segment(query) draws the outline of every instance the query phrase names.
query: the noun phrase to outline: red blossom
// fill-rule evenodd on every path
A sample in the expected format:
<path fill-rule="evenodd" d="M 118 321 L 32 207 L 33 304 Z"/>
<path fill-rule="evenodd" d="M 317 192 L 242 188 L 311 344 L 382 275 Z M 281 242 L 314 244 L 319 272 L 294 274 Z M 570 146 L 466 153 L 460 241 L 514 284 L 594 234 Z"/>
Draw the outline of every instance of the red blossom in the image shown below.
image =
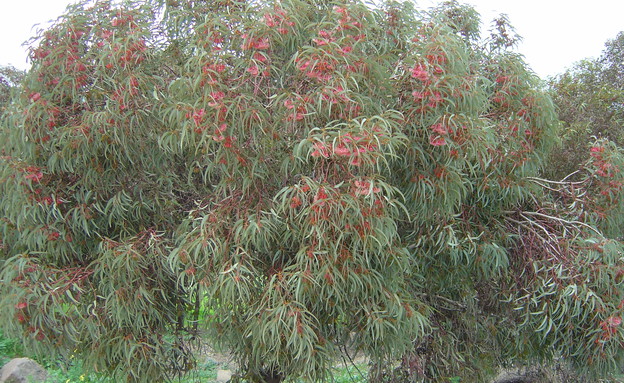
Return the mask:
<path fill-rule="evenodd" d="M 324 277 L 327 282 L 329 285 L 333 285 L 334 282 L 333 279 L 332 275 L 329 273 L 325 273 Z"/>
<path fill-rule="evenodd" d="M 232 148 L 233 146 L 234 141 L 236 138 L 232 136 L 226 136 L 224 140 L 224 147 L 228 148 Z"/>
<path fill-rule="evenodd" d="M 299 70 L 304 71 L 311 63 L 311 61 L 310 60 L 306 60 L 306 61 L 299 65 L 298 68 Z"/>
<path fill-rule="evenodd" d="M 100 37 L 107 40 L 114 36 L 114 32 L 110 30 L 104 30 L 100 33 Z"/>
<path fill-rule="evenodd" d="M 415 102 L 419 102 L 423 100 L 427 95 L 427 94 L 428 93 L 415 90 L 412 93 Z"/>
<path fill-rule="evenodd" d="M 429 143 L 433 146 L 441 146 L 446 145 L 446 141 L 445 141 L 444 137 L 437 136 L 431 135 L 429 138 Z"/>
<path fill-rule="evenodd" d="M 251 74 L 253 77 L 258 76 L 259 72 L 259 70 L 257 66 L 255 65 L 253 65 L 248 68 L 247 67 L 247 72 Z"/>
<path fill-rule="evenodd" d="M 60 236 L 61 235 L 57 232 L 53 232 L 49 234 L 47 238 L 49 242 L 50 241 L 57 241 Z"/>
<path fill-rule="evenodd" d="M 360 166 L 362 162 L 360 156 L 352 156 L 349 162 L 350 165 L 356 166 Z"/>
<path fill-rule="evenodd" d="M 249 39 L 247 35 L 243 33 L 243 36 L 242 36 L 245 40 L 241 46 L 241 49 L 245 50 L 254 49 L 261 50 L 265 50 L 270 48 L 269 39 L 265 37 L 261 38 Z"/>
<path fill-rule="evenodd" d="M 219 64 L 211 63 L 212 64 L 207 64 L 203 66 L 202 71 L 205 74 L 210 74 L 210 72 L 215 72 L 219 73 L 223 72 L 226 68 L 227 67 L 223 64 Z"/>
<path fill-rule="evenodd" d="M 312 40 L 317 46 L 324 46 L 329 44 L 329 40 L 323 39 L 316 39 L 316 38 Z"/>
<path fill-rule="evenodd" d="M 438 134 L 439 135 L 443 135 L 448 134 L 448 129 L 443 124 L 437 123 L 439 124 L 435 124 L 430 127 L 433 132 Z"/>
<path fill-rule="evenodd" d="M 36 183 L 40 182 L 43 177 L 43 174 L 40 168 L 33 166 L 28 166 L 25 170 L 28 174 L 25 175 L 25 178 L 31 180 L 31 181 Z"/>
<path fill-rule="evenodd" d="M 267 27 L 272 28 L 278 25 L 278 23 L 279 19 L 276 17 L 270 14 L 266 14 L 263 16 L 264 20 L 264 21 Z"/>
<path fill-rule="evenodd" d="M 334 153 L 340 156 L 347 156 L 351 155 L 351 150 L 348 149 L 348 148 L 341 144 L 341 145 L 336 146 L 334 149 Z"/>
<path fill-rule="evenodd" d="M 192 119 L 193 119 L 196 126 L 198 126 L 202 123 L 205 113 L 204 108 L 197 110 L 193 112 Z"/>
<path fill-rule="evenodd" d="M 372 187 L 372 190 L 371 187 L 371 183 L 368 181 L 364 181 L 356 180 L 354 183 L 355 188 L 354 193 L 356 196 L 361 195 L 365 196 L 370 194 L 371 192 L 374 193 L 378 193 L 382 190 L 378 187 Z"/>
<path fill-rule="evenodd" d="M 607 317 L 606 323 L 611 327 L 616 327 L 620 325 L 621 325 L 622 321 L 621 317 L 617 316 L 612 316 L 608 318 Z"/>
<path fill-rule="evenodd" d="M 430 54 L 426 55 L 427 61 L 433 64 L 437 63 L 438 64 L 442 64 L 446 62 L 446 55 L 445 57 L 444 53 L 438 53 L 434 54 Z"/>
<path fill-rule="evenodd" d="M 328 197 L 328 196 L 325 191 L 324 188 L 320 188 L 314 198 L 314 202 L 321 200 L 327 199 Z"/>
<path fill-rule="evenodd" d="M 444 100 L 440 92 L 433 92 L 433 93 L 429 99 L 429 101 L 427 105 L 433 108 L 436 107 Z"/>
<path fill-rule="evenodd" d="M 210 107 L 214 107 L 218 106 L 225 97 L 225 96 L 224 92 L 220 91 L 210 92 L 210 96 L 213 100 L 213 101 L 208 103 L 208 104 Z"/>
<path fill-rule="evenodd" d="M 600 159 L 602 158 L 602 154 L 604 151 L 604 147 L 601 146 L 597 147 L 595 146 L 590 148 L 590 154 L 593 158 Z"/>
<path fill-rule="evenodd" d="M 42 202 L 47 205 L 49 205 L 53 204 L 54 201 L 52 197 L 50 196 L 46 196 L 41 199 L 41 203 Z"/>
<path fill-rule="evenodd" d="M 255 52 L 257 53 L 254 53 L 253 58 L 255 60 L 263 63 L 267 61 L 267 56 L 259 52 Z"/>
<path fill-rule="evenodd" d="M 314 150 L 311 154 L 311 156 L 316 157 L 321 157 L 321 156 L 326 158 L 329 157 L 329 152 L 326 147 L 324 143 L 319 142 L 315 142 L 313 145 Z"/>
<path fill-rule="evenodd" d="M 28 305 L 28 303 L 23 301 L 22 302 L 18 302 L 15 306 L 16 309 L 21 310 L 25 309 Z"/>
<path fill-rule="evenodd" d="M 39 171 L 39 172 L 27 174 L 25 177 L 25 178 L 33 181 L 34 182 L 39 182 L 43 177 L 43 173 Z"/>
<path fill-rule="evenodd" d="M 426 68 L 426 67 L 421 64 L 416 64 L 412 69 L 411 73 L 412 77 L 424 82 L 428 80 L 429 78 L 429 74 Z"/>
<path fill-rule="evenodd" d="M 294 196 L 291 200 L 290 207 L 294 209 L 300 206 L 301 206 L 302 202 L 300 198 L 296 196 Z"/>

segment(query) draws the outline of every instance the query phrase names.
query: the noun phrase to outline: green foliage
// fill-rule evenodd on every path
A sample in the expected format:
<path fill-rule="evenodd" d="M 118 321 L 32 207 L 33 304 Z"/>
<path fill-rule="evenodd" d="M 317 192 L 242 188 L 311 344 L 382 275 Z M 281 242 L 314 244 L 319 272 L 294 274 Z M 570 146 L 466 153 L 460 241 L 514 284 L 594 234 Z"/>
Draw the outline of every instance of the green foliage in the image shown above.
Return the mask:
<path fill-rule="evenodd" d="M 12 338 L 5 337 L 2 331 L 0 331 L 0 365 L 3 365 L 13 358 L 20 354 L 21 348 L 19 343 L 16 339 Z"/>
<path fill-rule="evenodd" d="M 560 148 L 553 152 L 550 163 L 552 164 L 549 174 L 551 178 L 560 179 L 579 169 L 587 160 L 590 147 L 596 138 L 612 140 L 621 147 L 624 143 L 624 132 L 622 128 L 624 121 L 624 81 L 622 64 L 623 54 L 621 47 L 624 42 L 624 34 L 620 33 L 615 39 L 608 41 L 602 54 L 598 59 L 585 60 L 575 64 L 570 70 L 550 80 L 548 85 L 562 122 L 562 142 Z"/>
<path fill-rule="evenodd" d="M 11 96 L 11 90 L 17 87 L 23 79 L 25 72 L 17 69 L 11 66 L 0 66 L 0 114 L 2 114 L 8 103 Z"/>
<path fill-rule="evenodd" d="M 514 43 L 501 21 L 497 37 L 484 47 L 478 44 L 478 17 L 472 8 L 448 1 L 430 14 L 418 13 L 410 4 L 391 1 L 373 9 L 358 1 L 155 1 L 77 4 L 40 36 L 32 53 L 33 65 L 7 111 L 0 135 L 6 154 L 0 161 L 2 260 L 0 322 L 7 333 L 21 338 L 32 351 L 80 359 L 85 369 L 107 372 L 115 381 L 161 381 L 179 376 L 195 367 L 192 344 L 202 324 L 209 341 L 232 353 L 241 370 L 234 380 L 253 382 L 327 379 L 334 362 L 350 350 L 368 356 L 373 366 L 369 379 L 392 381 L 459 378 L 482 381 L 501 364 L 562 356 L 596 374 L 609 374 L 622 352 L 622 248 L 614 237 L 622 216 L 618 197 L 622 153 L 615 147 L 601 144 L 580 183 L 556 183 L 540 178 L 558 127 L 553 105 L 519 55 L 505 50 Z"/>

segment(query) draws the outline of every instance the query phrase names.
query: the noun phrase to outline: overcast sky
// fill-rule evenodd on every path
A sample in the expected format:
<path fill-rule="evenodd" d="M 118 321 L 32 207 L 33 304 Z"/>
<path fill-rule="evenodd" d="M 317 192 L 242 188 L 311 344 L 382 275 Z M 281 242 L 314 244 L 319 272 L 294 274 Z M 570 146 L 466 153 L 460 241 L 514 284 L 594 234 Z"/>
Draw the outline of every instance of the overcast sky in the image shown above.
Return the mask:
<path fill-rule="evenodd" d="M 606 40 L 614 38 L 619 31 L 624 31 L 624 0 L 594 0 L 589 2 L 564 0 L 468 0 L 463 2 L 473 5 L 482 16 L 482 21 L 487 29 L 492 18 L 501 13 L 507 14 L 512 24 L 524 39 L 517 50 L 526 56 L 526 60 L 534 71 L 543 78 L 560 73 L 575 62 L 585 58 L 597 57 L 603 49 Z M 26 57 L 26 48 L 20 45 L 35 33 L 34 24 L 46 22 L 59 16 L 71 0 L 4 0 L 0 11 L 0 65 L 11 64 L 19 68 L 27 68 Z M 434 0 L 417 0 L 417 4 L 425 8 L 438 3 Z"/>

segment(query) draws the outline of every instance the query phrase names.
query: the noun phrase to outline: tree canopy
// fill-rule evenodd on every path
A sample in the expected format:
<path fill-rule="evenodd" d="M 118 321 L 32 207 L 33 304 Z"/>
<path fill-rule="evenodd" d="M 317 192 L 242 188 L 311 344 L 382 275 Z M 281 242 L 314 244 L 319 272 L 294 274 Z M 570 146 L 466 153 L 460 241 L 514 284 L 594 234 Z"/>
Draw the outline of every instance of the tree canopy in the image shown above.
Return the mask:
<path fill-rule="evenodd" d="M 571 69 L 551 79 L 548 84 L 560 118 L 563 124 L 561 148 L 553 153 L 555 167 L 551 171 L 552 177 L 563 177 L 577 170 L 586 159 L 586 154 L 593 142 L 599 139 L 609 139 L 621 147 L 624 143 L 624 134 L 622 127 L 624 120 L 624 69 L 622 65 L 624 58 L 624 33 L 619 33 L 614 39 L 607 42 L 601 56 L 596 59 L 587 59 L 573 65 Z"/>
<path fill-rule="evenodd" d="M 19 85 L 24 76 L 24 72 L 11 66 L 0 66 L 0 113 L 3 111 L 10 98 L 11 90 Z"/>
<path fill-rule="evenodd" d="M 470 7 L 448 1 L 428 14 L 417 10 L 408 2 L 387 1 L 375 8 L 358 1 L 229 1 L 151 0 L 115 5 L 108 1 L 76 3 L 52 26 L 38 36 L 31 67 L 3 118 L 0 141 L 4 143 L 0 164 L 1 302 L 0 322 L 7 333 L 20 336 L 33 350 L 81 359 L 88 368 L 107 372 L 119 380 L 144 382 L 171 378 L 194 366 L 192 341 L 198 336 L 233 353 L 240 367 L 238 378 L 253 382 L 277 382 L 290 378 L 324 379 L 339 356 L 360 351 L 371 358 L 371 380 L 439 379 L 454 375 L 480 381 L 504 364 L 563 358 L 581 371 L 608 377 L 622 357 L 623 259 L 619 235 L 622 217 L 622 152 L 615 144 L 602 140 L 591 147 L 579 180 L 553 182 L 542 177 L 559 126 L 553 103 L 520 56 L 509 49 L 515 41 L 503 17 L 497 21 L 492 38 L 480 39 L 478 14 Z"/>

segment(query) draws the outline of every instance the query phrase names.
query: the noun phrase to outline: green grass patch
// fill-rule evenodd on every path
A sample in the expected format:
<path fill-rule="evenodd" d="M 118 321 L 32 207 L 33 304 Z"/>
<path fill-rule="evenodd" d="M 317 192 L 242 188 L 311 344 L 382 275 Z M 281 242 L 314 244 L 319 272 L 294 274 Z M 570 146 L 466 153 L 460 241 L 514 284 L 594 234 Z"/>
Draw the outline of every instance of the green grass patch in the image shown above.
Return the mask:
<path fill-rule="evenodd" d="M 58 361 L 39 361 L 42 365 L 48 371 L 51 382 L 60 383 L 114 383 L 111 379 L 99 374 L 85 372 L 80 362 L 71 360 L 66 362 Z M 206 383 L 215 382 L 217 375 L 217 370 L 224 367 L 208 358 L 205 362 L 201 363 L 194 369 L 183 376 L 178 378 L 172 379 L 172 382 L 185 383 Z M 368 367 L 365 365 L 351 365 L 344 367 L 335 367 L 332 371 L 332 377 L 328 379 L 328 383 L 362 383 L 367 382 L 368 374 Z M 27 356 L 18 340 L 7 337 L 0 330 L 0 367 L 13 358 Z M 304 383 L 304 380 L 298 380 L 297 383 Z"/>
<path fill-rule="evenodd" d="M 368 381 L 368 366 L 364 365 L 350 365 L 345 367 L 338 367 L 334 368 L 333 375 L 333 381 L 330 382 L 339 383 L 363 383 Z"/>
<path fill-rule="evenodd" d="M 0 329 L 0 365 L 3 365 L 9 361 L 13 358 L 20 356 L 22 352 L 20 343 L 14 339 L 9 338 L 5 337 Z"/>

